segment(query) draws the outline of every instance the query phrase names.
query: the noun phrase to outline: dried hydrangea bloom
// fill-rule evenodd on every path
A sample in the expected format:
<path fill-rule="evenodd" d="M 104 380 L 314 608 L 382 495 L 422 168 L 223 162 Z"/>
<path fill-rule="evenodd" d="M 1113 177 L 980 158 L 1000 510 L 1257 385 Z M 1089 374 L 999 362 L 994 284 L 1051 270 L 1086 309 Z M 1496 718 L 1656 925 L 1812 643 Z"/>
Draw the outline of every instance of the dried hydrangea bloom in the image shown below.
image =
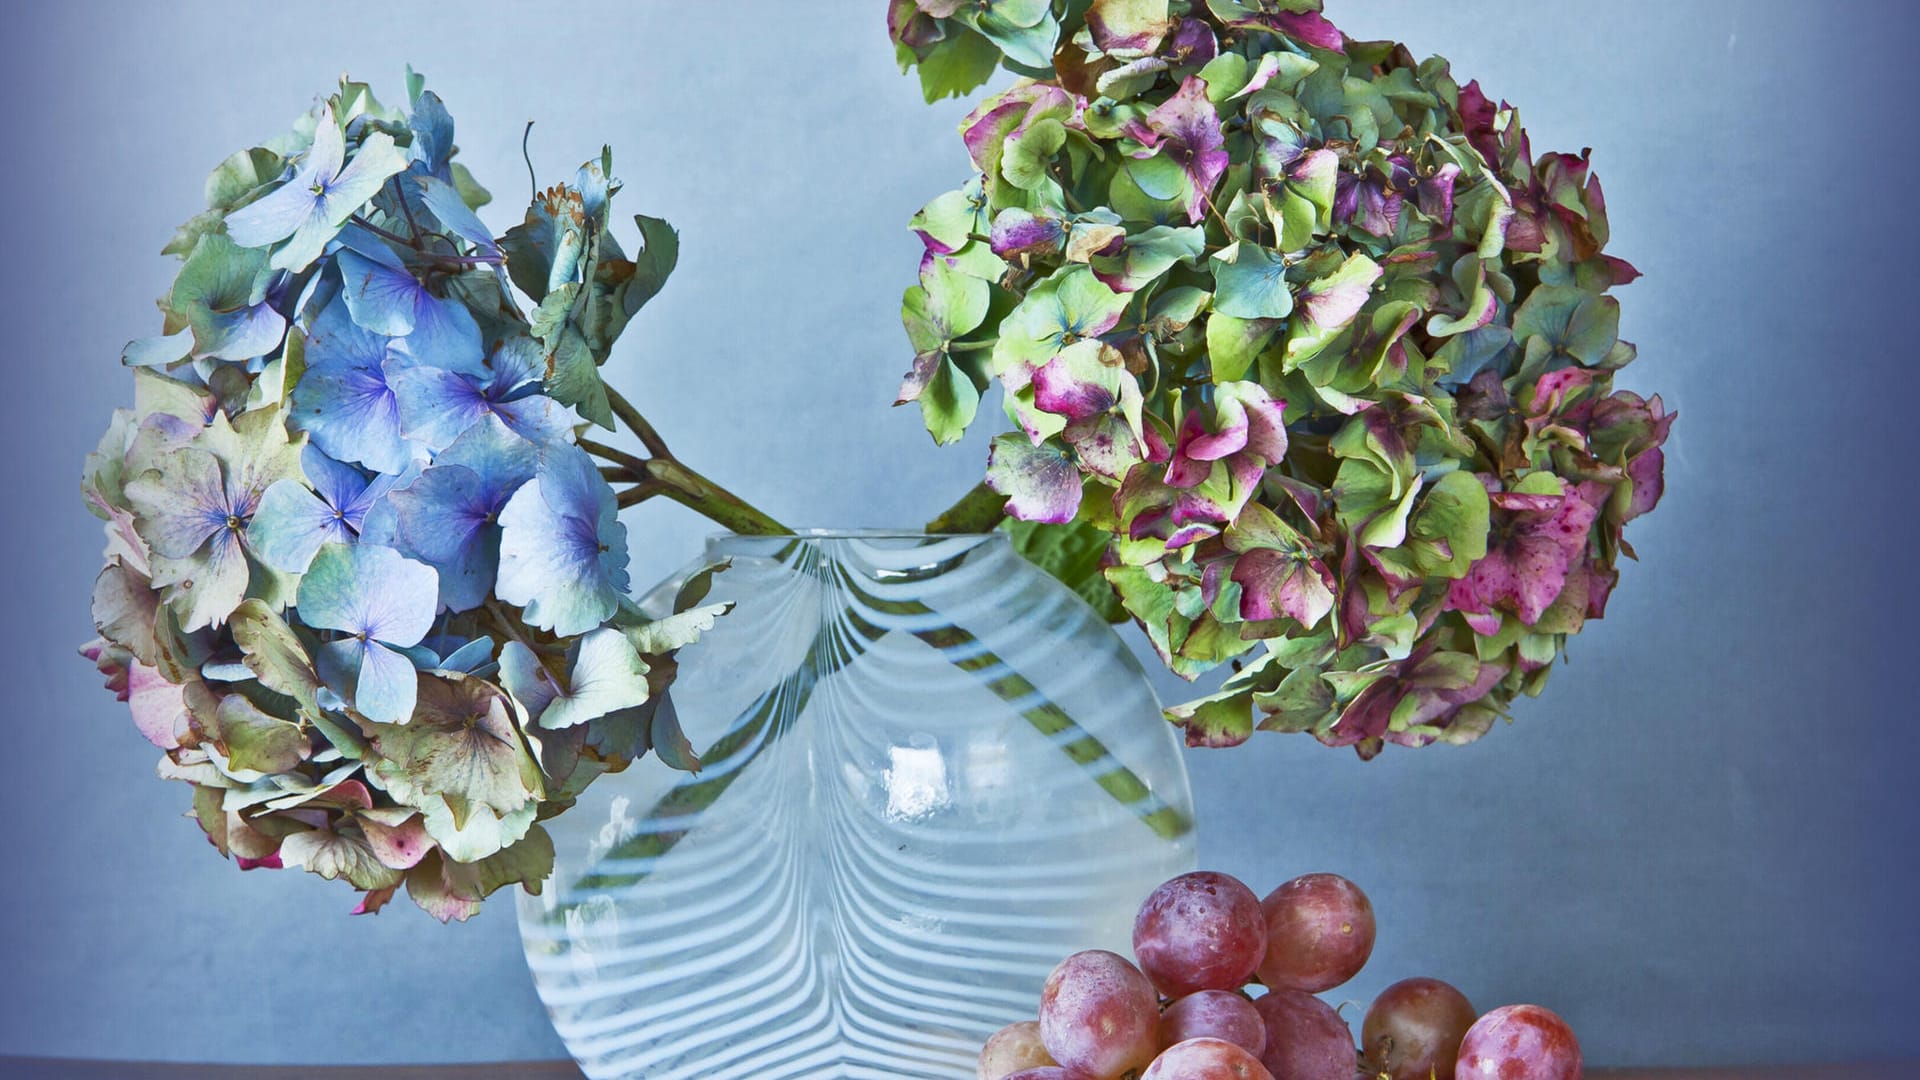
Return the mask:
<path fill-rule="evenodd" d="M 207 183 L 208 209 L 185 224 L 166 250 L 183 258 L 158 337 L 131 343 L 135 407 L 117 412 L 82 481 L 88 507 L 106 521 L 106 562 L 92 597 L 98 639 L 83 649 L 162 757 L 160 774 L 192 785 L 194 814 L 214 846 L 246 868 L 301 868 L 364 892 L 357 912 L 378 911 L 401 887 L 436 918 L 467 919 L 494 888 L 547 875 L 553 847 L 536 820 L 564 810 L 596 774 L 622 767 L 652 742 L 672 748 L 670 764 L 693 766 L 670 712 L 653 708 L 672 668 L 660 660 L 712 621 L 713 610 L 652 624 L 623 602 L 628 548 L 613 489 L 575 439 L 581 419 L 604 420 L 610 401 L 597 375 L 615 336 L 672 270 L 672 230 L 645 218 L 642 262 L 627 258 L 606 226 L 614 184 L 606 154 L 540 195 L 523 223 L 496 240 L 474 213 L 488 196 L 454 159 L 452 118 L 414 79 L 406 112 L 383 107 L 362 84 L 345 83 L 282 138 L 229 157 Z M 573 737 L 573 752 L 539 757 L 540 728 Z M 540 308 L 527 312 L 507 284 L 519 282 Z"/>
<path fill-rule="evenodd" d="M 929 99 L 979 87 L 998 64 L 1023 77 L 969 114 L 960 133 L 977 174 L 913 219 L 927 252 L 905 311 L 917 358 L 906 392 L 939 443 L 958 440 L 996 380 L 1015 430 L 994 440 L 986 480 L 1036 562 L 1085 576 L 1089 561 L 1060 555 L 1104 545 L 1100 576 L 1174 671 L 1190 678 L 1229 661 L 1239 669 L 1218 694 L 1169 711 L 1195 744 L 1236 745 L 1257 728 L 1304 732 L 1370 756 L 1384 746 L 1477 738 L 1519 693 L 1538 693 L 1567 636 L 1604 613 L 1629 521 L 1658 504 L 1671 415 L 1660 400 L 1613 389 L 1614 373 L 1634 359 L 1611 291 L 1639 274 L 1609 254 L 1605 197 L 1585 155 L 1534 154 L 1515 111 L 1396 43 L 1350 41 L 1308 0 L 1097 0 L 1011 27 L 947 0 L 892 0 L 887 21 L 904 70 L 916 69 Z M 1069 583 L 1093 596 L 1103 583 L 1082 577 Z"/>

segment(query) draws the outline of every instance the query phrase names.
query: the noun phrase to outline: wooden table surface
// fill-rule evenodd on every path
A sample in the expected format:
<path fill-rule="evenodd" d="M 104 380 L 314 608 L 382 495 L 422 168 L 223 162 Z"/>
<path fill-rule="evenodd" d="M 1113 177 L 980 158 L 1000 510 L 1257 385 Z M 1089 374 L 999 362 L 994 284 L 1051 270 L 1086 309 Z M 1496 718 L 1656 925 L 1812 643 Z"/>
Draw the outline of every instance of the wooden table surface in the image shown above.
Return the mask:
<path fill-rule="evenodd" d="M 581 1080 L 581 1074 L 573 1064 L 552 1062 L 430 1066 L 311 1067 L 228 1066 L 58 1060 L 0 1057 L 0 1077 L 57 1080 Z M 1587 1075 L 1594 1080 L 1920 1080 L 1920 1061 L 1906 1064 L 1767 1068 L 1661 1069 L 1591 1069 Z"/>

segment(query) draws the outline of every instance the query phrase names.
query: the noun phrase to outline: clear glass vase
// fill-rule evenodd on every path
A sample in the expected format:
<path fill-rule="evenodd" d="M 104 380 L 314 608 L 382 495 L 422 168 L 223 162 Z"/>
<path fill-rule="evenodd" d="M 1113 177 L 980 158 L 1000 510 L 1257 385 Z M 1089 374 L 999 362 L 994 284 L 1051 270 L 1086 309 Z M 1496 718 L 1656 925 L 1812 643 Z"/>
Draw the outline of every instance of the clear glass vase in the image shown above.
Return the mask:
<path fill-rule="evenodd" d="M 980 1042 L 1000 1025 L 1034 1015 L 1042 980 L 1059 958 L 1082 948 L 1127 949 L 1135 906 L 1158 882 L 1194 867 L 1191 798 L 1178 743 L 1138 662 L 1091 607 L 1012 551 L 1004 537 L 819 532 L 784 538 L 715 538 L 706 561 L 729 561 L 708 598 L 736 605 L 699 643 L 682 651 L 671 703 L 703 766 L 693 775 L 650 757 L 593 785 L 579 805 L 552 822 L 556 870 L 542 896 L 522 896 L 519 913 L 528 964 L 557 1029 L 590 1078 L 973 1078 Z M 653 594 L 671 599 L 684 575 Z"/>

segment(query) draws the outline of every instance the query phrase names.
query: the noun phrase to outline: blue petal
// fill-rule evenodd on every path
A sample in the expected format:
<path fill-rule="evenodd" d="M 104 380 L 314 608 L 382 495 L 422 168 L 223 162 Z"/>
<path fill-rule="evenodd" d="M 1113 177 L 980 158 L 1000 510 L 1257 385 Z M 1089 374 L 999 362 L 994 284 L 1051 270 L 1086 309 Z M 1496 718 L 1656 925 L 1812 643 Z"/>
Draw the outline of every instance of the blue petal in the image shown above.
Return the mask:
<path fill-rule="evenodd" d="M 450 180 L 449 162 L 454 146 L 454 122 L 437 94 L 427 90 L 414 101 L 409 124 L 414 136 L 408 155 L 410 160 L 424 164 L 431 175 Z"/>
<path fill-rule="evenodd" d="M 372 334 L 353 323 L 344 305 L 336 301 L 321 314 L 308 336 L 307 369 L 293 393 L 292 421 L 328 456 L 338 461 L 360 463 L 380 473 L 399 473 L 412 461 L 414 450 L 402 436 L 397 404 L 387 382 L 386 363 L 392 340 Z"/>
<path fill-rule="evenodd" d="M 334 543 L 321 546 L 300 585 L 297 606 L 301 620 L 315 629 L 331 629 L 403 647 L 415 645 L 428 633 L 437 610 L 438 575 L 431 566 L 410 560 L 391 548 L 367 544 L 349 545 Z"/>
<path fill-rule="evenodd" d="M 404 547 L 398 535 L 397 514 L 390 496 L 374 503 L 367 509 L 359 527 L 359 543 L 398 548 Z M 397 488 L 403 485 L 397 482 L 393 485 Z M 411 479 L 403 476 L 399 480 Z"/>
<path fill-rule="evenodd" d="M 340 699 L 342 707 L 354 698 L 366 643 L 357 638 L 345 638 L 334 641 L 321 643 L 314 653 L 316 670 L 325 687 Z"/>
<path fill-rule="evenodd" d="M 402 266 L 369 258 L 357 251 L 342 249 L 336 256 L 343 284 L 343 293 L 353 321 L 361 327 L 376 334 L 397 337 L 406 335 L 414 329 L 419 300 L 428 294 L 424 286 Z"/>
<path fill-rule="evenodd" d="M 305 572 L 320 547 L 326 542 L 346 542 L 351 536 L 337 512 L 298 481 L 289 479 L 278 481 L 267 489 L 248 528 L 248 539 L 256 555 L 269 566 L 286 573 L 299 574 Z"/>
<path fill-rule="evenodd" d="M 345 511 L 368 487 L 368 480 L 358 469 L 328 457 L 317 447 L 309 443 L 302 452 L 302 469 L 317 496 L 332 509 Z"/>
<path fill-rule="evenodd" d="M 498 399 L 504 399 L 513 392 L 523 387 L 542 383 L 545 377 L 546 361 L 544 348 L 529 335 L 522 333 L 504 340 L 496 347 L 489 360 L 493 373 L 493 382 L 489 391 Z"/>
<path fill-rule="evenodd" d="M 578 418 L 572 409 L 550 398 L 539 395 L 531 395 L 496 406 L 495 414 L 499 421 L 530 443 L 543 448 L 567 443 Z"/>
<path fill-rule="evenodd" d="M 643 704 L 649 697 L 648 668 L 624 633 L 616 629 L 608 628 L 590 632 L 576 644 L 568 691 L 550 703 L 537 718 L 540 727 L 551 729 L 561 729 L 581 724 L 615 711 Z"/>
<path fill-rule="evenodd" d="M 540 463 L 539 449 L 495 419 L 473 427 L 437 457 L 436 463 L 461 466 L 472 471 L 481 478 L 497 511 L 517 488 L 535 475 Z"/>
<path fill-rule="evenodd" d="M 337 297 L 320 312 L 307 334 L 305 360 L 309 368 L 342 365 L 380 367 L 392 358 L 405 358 L 399 351 L 393 338 L 370 332 L 356 323 L 348 304 Z"/>
<path fill-rule="evenodd" d="M 131 367 L 169 367 L 186 358 L 193 347 L 193 335 L 191 329 L 183 329 L 172 335 L 139 339 L 129 342 L 123 351 L 122 363 Z"/>
<path fill-rule="evenodd" d="M 226 312 L 214 313 L 205 327 L 205 333 L 196 335 L 195 343 L 197 354 L 227 361 L 239 361 L 261 356 L 278 347 L 286 329 L 286 319 L 268 303 L 262 303 Z"/>
<path fill-rule="evenodd" d="M 340 225 L 329 218 L 333 212 L 327 192 L 339 177 L 345 153 L 344 138 L 330 105 L 323 106 L 317 114 L 314 138 L 294 176 L 271 193 L 225 216 L 228 237 L 241 247 L 258 248 L 288 240 L 270 261 L 272 268 L 299 272 L 320 256 Z"/>
<path fill-rule="evenodd" d="M 490 637 L 482 636 L 466 643 L 446 654 L 439 665 L 442 670 L 465 672 L 472 672 L 491 662 L 495 643 Z"/>
<path fill-rule="evenodd" d="M 381 368 L 348 367 L 307 370 L 296 390 L 291 418 L 325 453 L 337 459 L 361 463 L 378 472 L 395 473 L 405 468 L 412 458 L 412 449 L 401 434 L 397 406 Z"/>
<path fill-rule="evenodd" d="M 362 656 L 354 699 L 355 707 L 370 720 L 381 723 L 405 724 L 411 717 L 416 703 L 418 675 L 415 665 L 405 656 L 377 642 L 367 642 Z"/>
<path fill-rule="evenodd" d="M 309 185 L 298 176 L 250 204 L 228 214 L 225 219 L 227 234 L 234 243 L 244 248 L 262 248 L 278 242 L 292 235 L 313 217 L 318 201 Z"/>
<path fill-rule="evenodd" d="M 499 680 L 502 687 L 527 710 L 529 717 L 537 718 L 560 693 L 552 676 L 528 647 L 519 641 L 509 641 L 502 648 L 499 660 Z"/>
<path fill-rule="evenodd" d="M 400 481 L 403 476 L 390 474 L 377 474 L 362 491 L 343 506 L 338 506 L 349 529 L 358 534 L 363 531 L 365 522 L 373 510 Z"/>
<path fill-rule="evenodd" d="M 414 178 L 423 202 L 429 211 L 443 226 L 457 236 L 470 242 L 484 254 L 497 255 L 500 251 L 490 231 L 460 197 L 458 191 L 450 183 L 432 176 Z"/>
<path fill-rule="evenodd" d="M 498 557 L 498 538 L 492 519 L 498 507 L 478 475 L 458 465 L 436 465 L 427 469 L 409 488 L 393 492 L 389 499 L 395 508 L 401 544 L 439 571 L 439 603 L 452 611 L 466 611 L 479 606 L 492 591 Z"/>
<path fill-rule="evenodd" d="M 398 405 L 401 429 L 405 436 L 435 451 L 445 449 L 490 411 L 490 404 L 482 390 L 466 377 L 438 367 L 414 366 L 394 374 L 392 384 Z"/>
<path fill-rule="evenodd" d="M 628 584 L 625 528 L 618 522 L 615 496 L 588 455 L 571 446 L 556 448 L 544 456 L 539 474 L 516 492 L 499 516 L 502 532 L 497 594 L 507 602 L 523 607 L 529 623 L 563 636 L 578 635 L 596 627 L 613 614 Z"/>
<path fill-rule="evenodd" d="M 404 351 L 419 363 L 447 369 L 479 377 L 485 375 L 485 353 L 478 324 L 469 310 L 458 301 L 436 297 L 423 291 L 416 308 L 413 329 L 400 343 Z"/>

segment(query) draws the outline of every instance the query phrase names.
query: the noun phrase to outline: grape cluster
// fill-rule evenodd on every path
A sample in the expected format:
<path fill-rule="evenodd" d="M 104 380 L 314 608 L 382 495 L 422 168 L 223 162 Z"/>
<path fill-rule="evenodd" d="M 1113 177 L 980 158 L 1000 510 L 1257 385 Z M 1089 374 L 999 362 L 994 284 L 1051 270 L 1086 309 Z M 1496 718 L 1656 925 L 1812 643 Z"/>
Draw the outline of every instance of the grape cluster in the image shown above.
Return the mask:
<path fill-rule="evenodd" d="M 1096 949 L 1071 955 L 1052 971 L 1042 990 L 1038 1019 L 1012 1024 L 989 1038 L 979 1059 L 979 1080 L 1526 1080 L 1580 1080 L 1583 1065 L 1578 1043 L 1565 1021 L 1538 1005 L 1507 1006 L 1480 1017 L 1460 990 L 1433 978 L 1408 978 L 1386 989 L 1367 1011 L 1357 1049 L 1348 1023 L 1316 994 L 1341 986 L 1359 972 L 1371 955 L 1377 930 L 1372 905 L 1362 889 L 1337 874 L 1309 874 L 1285 883 L 1263 900 L 1230 875 L 1205 871 L 1178 876 L 1157 888 L 1141 907 L 1132 933 L 1136 962 Z"/>

